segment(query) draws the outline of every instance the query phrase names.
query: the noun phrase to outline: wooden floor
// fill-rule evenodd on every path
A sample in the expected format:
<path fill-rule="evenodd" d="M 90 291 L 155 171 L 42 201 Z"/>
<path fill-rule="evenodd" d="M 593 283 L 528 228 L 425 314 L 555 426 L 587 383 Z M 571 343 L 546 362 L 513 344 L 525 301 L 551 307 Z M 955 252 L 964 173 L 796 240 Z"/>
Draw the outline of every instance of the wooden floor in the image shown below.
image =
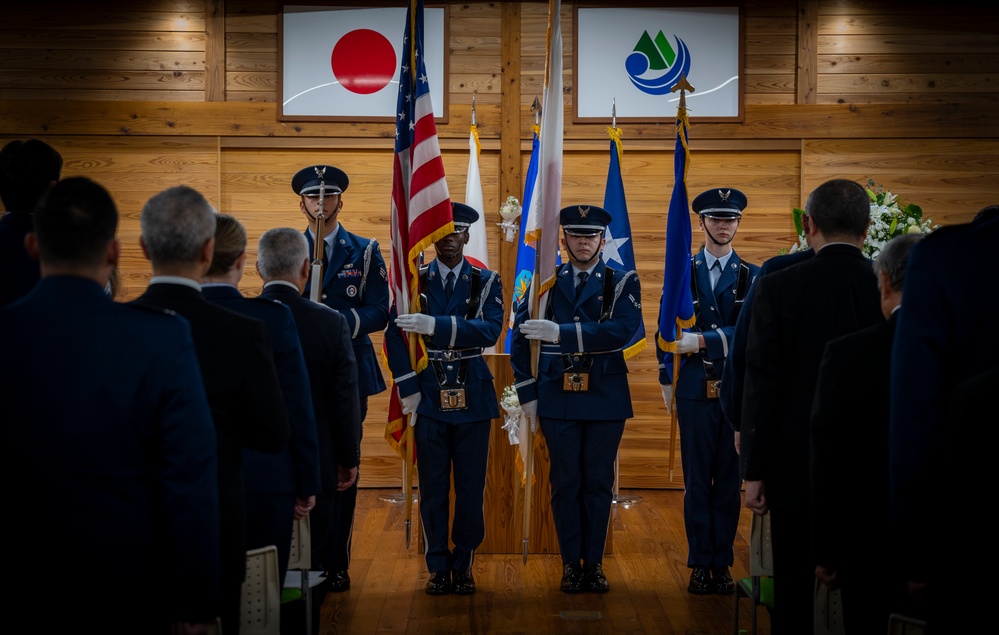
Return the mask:
<path fill-rule="evenodd" d="M 694 596 L 686 591 L 688 576 L 682 509 L 682 490 L 621 490 L 618 500 L 639 499 L 633 504 L 616 503 L 612 512 L 614 553 L 604 558 L 604 569 L 612 589 L 607 595 L 565 595 L 558 590 L 561 567 L 559 555 L 531 554 L 525 566 L 522 554 L 476 554 L 473 569 L 478 591 L 473 596 L 428 596 L 422 591 L 428 576 L 414 526 L 409 550 L 405 546 L 405 504 L 390 501 L 400 493 L 392 490 L 364 489 L 359 491 L 350 573 L 353 585 L 349 592 L 327 595 L 321 609 L 320 633 L 361 635 L 391 633 L 418 634 L 459 633 L 521 634 L 534 633 L 641 633 L 726 635 L 733 633 L 734 596 Z M 744 509 L 736 542 L 733 577 L 748 576 L 749 511 Z M 744 598 L 740 603 L 739 628 L 750 628 L 750 602 Z M 769 621 L 765 610 L 759 609 L 758 634 L 769 634 Z M 417 506 L 413 505 L 414 525 L 418 522 Z"/>

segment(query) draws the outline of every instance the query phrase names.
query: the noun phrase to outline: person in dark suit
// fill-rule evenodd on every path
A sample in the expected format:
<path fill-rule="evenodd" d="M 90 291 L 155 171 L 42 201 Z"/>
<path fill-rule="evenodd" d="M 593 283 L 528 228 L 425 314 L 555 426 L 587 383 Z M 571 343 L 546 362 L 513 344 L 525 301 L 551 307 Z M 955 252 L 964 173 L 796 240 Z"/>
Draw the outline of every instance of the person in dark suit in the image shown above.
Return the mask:
<path fill-rule="evenodd" d="M 23 296 L 34 287 L 40 277 L 39 261 L 29 255 L 25 247 L 25 236 L 33 230 L 32 219 L 35 206 L 43 194 L 59 180 L 63 164 L 62 156 L 47 143 L 37 139 L 9 141 L 0 152 L 0 198 L 6 211 L 0 219 L 0 307 L 5 305 Z"/>
<path fill-rule="evenodd" d="M 366 416 L 369 396 L 383 392 L 386 386 L 370 337 L 371 333 L 383 331 L 388 323 L 389 298 L 387 270 L 377 240 L 354 235 L 339 223 L 339 215 L 343 208 L 343 195 L 350 182 L 345 172 L 333 166 L 320 165 L 304 167 L 292 178 L 292 190 L 300 197 L 299 205 L 310 226 L 304 233 L 308 241 L 310 256 L 313 252 L 320 210 L 323 215 L 323 278 L 319 301 L 340 312 L 347 321 L 357 362 L 359 400 L 362 422 Z M 356 483 L 337 496 L 333 543 L 334 549 L 325 567 L 329 573 L 329 588 L 333 591 L 345 591 L 350 588 L 349 572 L 350 548 L 357 489 Z M 310 278 L 303 293 L 306 298 L 311 296 L 312 282 L 310 269 Z"/>
<path fill-rule="evenodd" d="M 742 400 L 744 383 L 746 342 L 752 317 L 752 306 L 755 295 L 756 285 L 752 285 L 747 293 L 737 319 L 729 349 L 728 358 L 723 371 L 719 395 L 719 404 L 728 424 L 733 428 L 736 451 L 740 452 L 742 405 Z M 756 279 L 806 260 L 814 256 L 814 250 L 810 248 L 776 256 L 766 260 L 760 266 Z"/>
<path fill-rule="evenodd" d="M 687 565 L 691 570 L 687 591 L 696 594 L 734 594 L 735 586 L 729 568 L 734 563 L 734 547 L 741 507 L 741 480 L 733 430 L 724 419 L 718 401 L 718 390 L 738 314 L 760 267 L 741 259 L 731 246 L 748 200 L 741 191 L 730 188 L 714 188 L 699 194 L 691 203 L 705 237 L 705 247 L 691 259 L 691 272 L 696 324 L 676 342 L 676 352 L 681 355 L 679 377 L 673 378 L 674 353 L 655 347 L 659 364 L 659 378 L 667 411 L 671 411 L 675 396 L 680 437 L 682 466 L 684 477 L 684 521 L 687 539 Z"/>
<path fill-rule="evenodd" d="M 833 179 L 818 186 L 808 197 L 803 222 L 809 243 L 816 252 L 813 258 L 758 279 L 746 351 L 746 366 L 741 428 L 741 459 L 745 489 L 745 505 L 758 514 L 771 513 L 775 606 L 772 623 L 775 634 L 812 632 L 814 617 L 815 561 L 811 551 L 809 472 L 809 420 L 821 356 L 829 340 L 884 320 L 879 304 L 879 293 L 871 262 L 861 252 L 870 216 L 869 198 L 863 186 L 845 179 Z"/>
<path fill-rule="evenodd" d="M 623 349 L 642 322 L 639 276 L 633 271 L 619 271 L 606 266 L 599 256 L 604 244 L 603 235 L 612 215 L 597 206 L 573 205 L 560 210 L 563 241 L 570 262 L 559 265 L 554 286 L 548 293 L 547 309 L 538 319 L 530 319 L 528 302 L 518 309 L 511 346 L 511 362 L 520 403 L 533 432 L 539 422 L 549 450 L 553 516 L 563 565 L 560 589 L 565 593 L 607 592 L 610 587 L 601 567 L 613 497 L 614 467 L 626 420 L 633 416 Z M 532 370 L 531 340 L 539 340 L 540 347 L 536 378 Z"/>
<path fill-rule="evenodd" d="M 142 208 L 140 246 L 152 265 L 153 275 L 145 292 L 132 302 L 138 305 L 174 311 L 190 322 L 202 376 L 216 429 L 218 454 L 218 481 L 222 538 L 222 626 L 227 635 L 238 633 L 240 621 L 241 585 L 245 576 L 246 546 L 245 490 L 242 463 L 242 449 L 277 452 L 287 446 L 290 430 L 279 382 L 265 328 L 262 322 L 208 302 L 201 292 L 200 282 L 211 264 L 214 247 L 215 211 L 201 193 L 184 185 L 169 188 L 150 198 Z"/>
<path fill-rule="evenodd" d="M 357 388 L 357 366 L 346 319 L 337 311 L 301 296 L 311 269 L 307 242 L 300 231 L 289 228 L 277 228 L 266 231 L 259 240 L 256 267 L 265 284 L 259 297 L 284 303 L 292 312 L 305 358 L 319 443 L 321 489 L 310 516 L 312 539 L 312 568 L 325 571 L 328 579 L 337 587 L 333 591 L 342 590 L 333 570 L 328 568 L 338 548 L 333 544 L 335 511 L 339 496 L 356 486 L 360 459 L 361 419 Z"/>
<path fill-rule="evenodd" d="M 280 382 L 291 433 L 290 442 L 279 454 L 246 449 L 242 450 L 247 501 L 247 549 L 254 549 L 273 544 L 278 548 L 279 579 L 283 581 L 288 567 L 294 520 L 303 518 L 313 509 L 320 484 L 318 442 L 307 369 L 296 325 L 290 309 L 277 301 L 244 297 L 238 288 L 245 267 L 247 238 L 244 226 L 231 215 L 216 214 L 215 246 L 211 265 L 202 282 L 202 292 L 209 301 L 244 315 L 261 320 L 265 324 Z"/>
<path fill-rule="evenodd" d="M 5 538 L 9 543 L 4 565 L 24 591 L 7 598 L 25 618 L 58 614 L 112 634 L 202 632 L 218 615 L 220 560 L 214 428 L 187 320 L 166 312 L 113 303 L 102 290 L 120 255 L 120 242 L 114 237 L 119 217 L 112 198 L 102 186 L 81 176 L 61 180 L 41 199 L 28 240 L 29 252 L 40 259 L 42 280 L 22 298 L 0 309 L 4 364 L 0 365 L 0 417 L 4 451 L 2 487 L 4 503 L 25 517 L 6 524 Z M 51 592 L 55 580 L 75 579 L 66 592 Z"/>
<path fill-rule="evenodd" d="M 395 305 L 389 312 L 397 328 L 389 327 L 385 334 L 389 364 L 405 414 L 411 414 L 420 486 L 420 513 L 425 543 L 425 559 L 430 575 L 425 591 L 430 595 L 475 593 L 472 567 L 475 550 L 485 537 L 483 503 L 492 419 L 500 416 L 491 372 L 482 356 L 483 349 L 495 345 L 503 326 L 502 286 L 498 273 L 474 267 L 464 258 L 463 250 L 469 239 L 469 229 L 479 217 L 478 212 L 465 204 L 451 203 L 455 231 L 435 242 L 436 258 L 419 272 L 422 313 L 399 313 Z M 421 370 L 413 369 L 403 332 L 425 339 L 428 364 Z M 452 476 L 454 485 L 454 513 L 449 536 L 449 521 Z"/>
<path fill-rule="evenodd" d="M 891 351 L 910 250 L 925 234 L 902 234 L 886 243 L 874 263 L 883 314 L 887 320 L 828 341 L 819 369 L 811 417 L 811 449 L 812 527 L 817 579 L 831 589 L 840 589 L 845 633 L 883 633 L 890 614 L 903 606 L 904 583 L 891 559 L 893 542 L 889 498 L 888 435 Z M 872 575 L 872 563 L 878 563 L 878 574 Z M 856 531 L 862 523 L 864 531 Z"/>
<path fill-rule="evenodd" d="M 979 548 L 992 534 L 966 501 L 984 501 L 991 497 L 991 454 L 987 431 L 993 384 L 977 385 L 986 389 L 975 394 L 973 376 L 981 383 L 996 366 L 999 350 L 994 337 L 974 337 L 969 340 L 968 323 L 976 316 L 994 315 L 999 309 L 999 298 L 984 284 L 993 261 L 992 250 L 999 237 L 999 205 L 982 209 L 971 223 L 938 228 L 912 249 L 904 289 L 904 305 L 898 316 L 891 367 L 891 399 L 889 445 L 891 477 L 891 504 L 899 564 L 911 596 L 927 619 L 927 633 L 974 632 L 991 593 L 990 585 L 981 581 L 983 561 Z"/>

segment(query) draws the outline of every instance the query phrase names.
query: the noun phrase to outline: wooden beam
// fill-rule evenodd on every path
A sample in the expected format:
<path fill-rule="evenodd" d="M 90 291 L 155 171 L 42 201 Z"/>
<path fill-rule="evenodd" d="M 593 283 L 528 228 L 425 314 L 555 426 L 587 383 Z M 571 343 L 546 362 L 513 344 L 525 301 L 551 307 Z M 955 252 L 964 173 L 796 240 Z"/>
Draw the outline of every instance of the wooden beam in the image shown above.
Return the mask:
<path fill-rule="evenodd" d="M 226 98 L 225 74 L 226 66 L 225 27 L 225 0 L 205 0 L 205 102 L 224 102 Z"/>
<path fill-rule="evenodd" d="M 521 142 L 521 25 L 520 2 L 502 3 L 501 20 L 503 37 L 501 44 L 502 76 L 501 109 L 502 113 L 499 185 L 500 205 L 510 196 L 516 196 L 520 201 L 524 190 Z M 505 283 L 504 302 L 505 314 L 509 315 L 516 271 L 517 246 L 520 238 L 519 233 L 511 244 L 500 238 L 498 251 L 499 259 L 496 269 Z M 497 352 L 503 352 L 507 328 L 505 324 L 496 347 Z M 492 229 L 492 223 L 486 223 Z"/>
<path fill-rule="evenodd" d="M 798 21 L 797 30 L 798 36 L 797 59 L 796 92 L 796 103 L 800 105 L 808 105 L 817 103 L 818 88 L 817 84 L 818 62 L 818 0 L 799 0 L 798 7 Z"/>

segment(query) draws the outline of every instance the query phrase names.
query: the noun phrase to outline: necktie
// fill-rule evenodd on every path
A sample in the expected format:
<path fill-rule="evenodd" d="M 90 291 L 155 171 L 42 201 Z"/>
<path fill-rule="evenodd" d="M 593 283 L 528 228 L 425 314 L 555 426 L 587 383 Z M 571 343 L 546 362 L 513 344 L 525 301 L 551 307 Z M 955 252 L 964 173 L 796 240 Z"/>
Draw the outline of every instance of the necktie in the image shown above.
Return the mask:
<path fill-rule="evenodd" d="M 324 245 L 322 261 L 322 274 L 324 279 L 328 270 L 329 262 L 329 255 L 328 257 L 329 245 L 324 242 Z"/>
<path fill-rule="evenodd" d="M 577 277 L 578 277 L 578 281 L 576 287 L 576 294 L 577 300 L 580 295 L 583 288 L 584 287 L 589 275 L 588 272 L 580 272 Z"/>
<path fill-rule="evenodd" d="M 721 269 L 720 260 L 715 260 L 709 271 L 712 284 L 712 290 L 716 287 L 721 275 Z"/>
<path fill-rule="evenodd" d="M 450 300 L 454 287 L 455 275 L 453 271 L 448 273 L 447 278 L 446 276 L 445 291 L 446 299 Z"/>

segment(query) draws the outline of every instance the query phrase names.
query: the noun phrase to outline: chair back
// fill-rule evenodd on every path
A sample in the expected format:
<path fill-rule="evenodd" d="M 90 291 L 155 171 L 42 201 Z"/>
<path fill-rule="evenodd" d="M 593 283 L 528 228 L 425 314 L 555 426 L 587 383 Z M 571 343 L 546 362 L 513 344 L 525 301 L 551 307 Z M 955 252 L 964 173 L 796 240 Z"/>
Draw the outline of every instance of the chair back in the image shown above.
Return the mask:
<path fill-rule="evenodd" d="M 770 514 L 766 513 L 763 517 L 753 513 L 751 523 L 750 546 L 750 576 L 773 576 L 773 555 L 772 551 Z"/>
<path fill-rule="evenodd" d="M 241 635 L 280 635 L 280 619 L 281 585 L 278 563 L 277 546 L 269 546 L 247 551 L 246 576 L 242 586 L 242 598 L 240 628 Z"/>
<path fill-rule="evenodd" d="M 311 567 L 311 532 L 309 516 L 307 515 L 299 520 L 293 520 L 293 531 L 288 570 L 309 570 Z"/>

